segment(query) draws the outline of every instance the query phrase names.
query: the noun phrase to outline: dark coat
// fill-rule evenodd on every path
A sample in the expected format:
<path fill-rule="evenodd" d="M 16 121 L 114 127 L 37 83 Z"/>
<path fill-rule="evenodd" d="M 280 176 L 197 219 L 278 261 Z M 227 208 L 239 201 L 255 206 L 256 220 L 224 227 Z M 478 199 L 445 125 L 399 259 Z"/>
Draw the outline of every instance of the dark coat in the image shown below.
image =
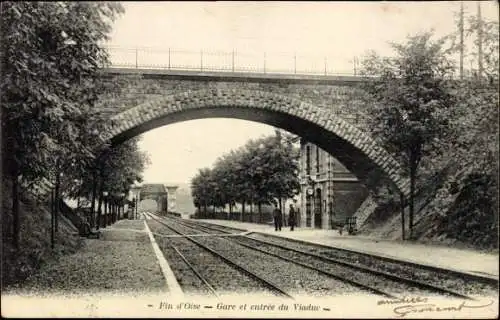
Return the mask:
<path fill-rule="evenodd" d="M 275 219 L 279 221 L 281 221 L 282 217 L 281 212 L 278 208 L 275 208 L 273 212 L 273 215 L 274 219 Z"/>
<path fill-rule="evenodd" d="M 294 208 L 290 208 L 289 215 L 289 225 L 295 225 L 296 223 L 296 212 Z"/>

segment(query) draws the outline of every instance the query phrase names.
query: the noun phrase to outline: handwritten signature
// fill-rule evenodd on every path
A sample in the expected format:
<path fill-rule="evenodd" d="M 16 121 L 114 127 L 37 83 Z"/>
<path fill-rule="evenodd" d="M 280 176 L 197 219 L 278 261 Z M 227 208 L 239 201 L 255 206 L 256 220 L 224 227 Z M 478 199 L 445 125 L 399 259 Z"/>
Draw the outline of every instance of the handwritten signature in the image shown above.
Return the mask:
<path fill-rule="evenodd" d="M 434 304 L 429 303 L 421 304 L 410 304 L 398 306 L 393 309 L 394 313 L 402 317 L 403 317 L 409 314 L 415 313 L 436 312 L 440 312 L 461 311 L 464 309 L 475 309 L 484 308 L 489 306 L 493 304 L 493 301 L 491 301 L 487 304 L 477 305 L 469 303 L 471 302 L 462 301 L 459 305 L 451 306 L 438 306 Z"/>
<path fill-rule="evenodd" d="M 422 303 L 426 303 L 429 299 L 425 297 L 415 296 L 417 297 L 404 297 L 397 299 L 378 300 L 376 305 L 393 304 L 402 304 L 404 303 L 409 304 Z"/>

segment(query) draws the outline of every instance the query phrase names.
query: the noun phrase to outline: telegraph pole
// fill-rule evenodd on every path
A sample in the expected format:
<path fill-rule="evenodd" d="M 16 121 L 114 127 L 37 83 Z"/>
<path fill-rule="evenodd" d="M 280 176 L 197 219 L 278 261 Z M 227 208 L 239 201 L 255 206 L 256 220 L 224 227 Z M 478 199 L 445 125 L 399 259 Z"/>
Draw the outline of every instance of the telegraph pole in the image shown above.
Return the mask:
<path fill-rule="evenodd" d="M 463 74 L 464 68 L 463 70 L 464 52 L 464 12 L 463 1 L 461 1 L 460 18 L 459 24 L 460 38 L 460 79 L 463 80 Z"/>
<path fill-rule="evenodd" d="M 479 1 L 477 3 L 477 9 L 478 29 L 478 77 L 481 78 L 483 73 L 483 46 L 482 48 L 483 42 L 483 24 L 481 14 L 481 5 Z"/>

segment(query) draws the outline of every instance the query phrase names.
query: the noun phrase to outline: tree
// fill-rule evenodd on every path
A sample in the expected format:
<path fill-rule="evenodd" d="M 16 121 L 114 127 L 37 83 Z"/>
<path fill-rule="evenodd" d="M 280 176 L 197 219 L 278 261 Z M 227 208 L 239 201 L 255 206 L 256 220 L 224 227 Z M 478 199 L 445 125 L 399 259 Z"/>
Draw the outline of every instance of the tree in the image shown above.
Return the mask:
<path fill-rule="evenodd" d="M 436 150 L 434 141 L 447 133 L 447 127 L 446 110 L 453 105 L 453 97 L 449 91 L 448 79 L 453 70 L 453 65 L 447 56 L 447 52 L 444 48 L 445 39 L 432 40 L 432 33 L 425 33 L 409 37 L 406 43 L 400 44 L 393 43 L 392 46 L 396 53 L 396 57 L 381 57 L 372 52 L 364 61 L 362 74 L 372 76 L 372 80 L 366 82 L 365 89 L 376 102 L 371 110 L 373 122 L 373 133 L 381 138 L 386 148 L 404 162 L 410 179 L 409 218 L 410 238 L 412 238 L 414 211 L 414 197 L 419 166 L 424 155 Z"/>
<path fill-rule="evenodd" d="M 432 158 L 436 168 L 449 167 L 453 168 L 447 175 L 444 186 L 437 192 L 434 204 L 428 209 L 443 222 L 436 225 L 436 233 L 443 232 L 449 237 L 475 244 L 489 246 L 497 246 L 498 228 L 498 121 L 499 99 L 498 93 L 499 47 L 498 33 L 499 29 L 498 21 L 488 21 L 472 13 L 464 13 L 464 35 L 467 39 L 474 37 L 474 41 L 464 41 L 464 48 L 457 41 L 461 32 L 460 18 L 457 22 L 457 31 L 448 36 L 451 41 L 450 52 L 454 54 L 463 50 L 467 58 L 471 60 L 471 69 L 461 80 L 450 83 L 456 103 L 447 113 L 450 131 L 448 136 L 439 140 L 440 152 Z M 483 72 L 477 73 L 480 64 Z M 483 53 L 481 60 L 479 51 Z"/>
<path fill-rule="evenodd" d="M 197 175 L 192 179 L 191 184 L 192 195 L 195 206 L 199 206 L 199 210 L 201 213 L 201 207 L 203 207 L 203 214 L 207 214 L 207 208 L 212 202 L 210 190 L 211 177 L 212 173 L 210 168 L 203 168 L 199 170 Z"/>
<path fill-rule="evenodd" d="M 106 52 L 100 45 L 111 29 L 111 23 L 123 10 L 122 6 L 116 3 L 66 2 L 6 2 L 0 4 L 2 48 L 1 53 L 2 130 L 4 141 L 2 148 L 3 171 L 6 177 L 12 181 L 13 243 L 17 248 L 19 241 L 18 191 L 19 181 L 28 186 L 43 178 L 54 180 L 60 175 L 52 169 L 64 163 L 77 164 L 92 157 L 92 146 L 99 132 L 94 129 L 98 126 L 99 118 L 93 107 L 99 92 L 99 69 L 108 62 Z"/>
<path fill-rule="evenodd" d="M 98 215 L 100 216 L 101 211 L 102 195 L 103 191 L 107 191 L 111 195 L 116 195 L 122 193 L 128 193 L 130 186 L 136 181 L 142 181 L 142 173 L 146 167 L 150 162 L 149 158 L 147 154 L 139 150 L 138 144 L 139 138 L 133 138 L 117 146 L 103 151 L 98 160 L 96 166 L 98 169 L 98 180 L 99 190 L 97 194 L 99 198 Z M 94 177 L 88 177 L 84 185 L 91 186 L 94 181 Z M 87 192 L 94 191 L 93 187 L 92 190 L 86 189 Z M 94 199 L 96 196 L 92 196 Z"/>
<path fill-rule="evenodd" d="M 455 22 L 458 30 L 447 36 L 450 41 L 450 49 L 454 52 L 462 53 L 464 58 L 468 57 L 471 61 L 471 67 L 470 74 L 475 73 L 478 77 L 479 65 L 481 65 L 482 71 L 480 76 L 491 81 L 495 79 L 498 81 L 499 75 L 499 53 L 499 22 L 486 20 L 477 14 L 464 12 L 463 21 L 461 18 L 461 13 L 456 14 L 457 18 Z M 467 46 L 467 40 L 473 37 L 472 46 Z M 472 65 L 473 60 L 475 66 L 477 63 L 477 70 Z M 461 41 L 462 31 L 463 29 L 463 42 Z M 478 2 L 478 10 L 480 5 Z"/>
<path fill-rule="evenodd" d="M 235 201 L 241 203 L 241 213 L 240 220 L 244 221 L 246 205 L 250 203 L 255 197 L 255 189 L 250 181 L 249 173 L 250 173 L 249 169 L 250 163 L 248 160 L 251 156 L 245 151 L 244 146 L 235 151 L 232 151 L 234 164 L 233 170 L 234 170 L 233 174 L 234 184 L 233 192 L 235 197 Z"/>
<path fill-rule="evenodd" d="M 270 136 L 248 141 L 244 146 L 219 157 L 214 165 L 213 169 L 202 169 L 192 180 L 191 185 L 194 203 L 198 207 L 209 204 L 219 207 L 229 206 L 229 213 L 232 214 L 232 206 L 237 202 L 242 203 L 242 220 L 243 218 L 245 204 L 257 204 L 259 209 L 259 219 L 261 219 L 261 204 L 269 204 L 275 199 L 281 199 L 291 197 L 299 192 L 298 171 L 298 151 L 293 146 L 288 136 L 285 142 L 274 136 Z"/>
<path fill-rule="evenodd" d="M 276 133 L 275 139 L 270 139 L 270 149 L 267 154 L 271 161 L 270 163 L 274 166 L 271 170 L 272 173 L 269 178 L 268 184 L 273 196 L 278 199 L 281 209 L 281 200 L 284 199 L 291 198 L 300 192 L 300 184 L 298 178 L 298 163 L 300 154 L 293 146 L 290 137 L 283 138 L 279 130 Z"/>

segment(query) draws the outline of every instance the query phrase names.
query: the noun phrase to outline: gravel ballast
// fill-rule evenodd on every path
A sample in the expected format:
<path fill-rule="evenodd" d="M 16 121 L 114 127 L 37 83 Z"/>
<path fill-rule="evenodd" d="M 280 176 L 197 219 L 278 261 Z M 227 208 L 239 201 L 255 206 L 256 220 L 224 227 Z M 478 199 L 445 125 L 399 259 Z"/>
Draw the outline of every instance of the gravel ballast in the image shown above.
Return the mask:
<path fill-rule="evenodd" d="M 239 264 L 244 266 L 259 276 L 273 283 L 278 284 L 280 288 L 293 295 L 322 296 L 328 295 L 328 296 L 349 294 L 362 292 L 360 289 L 338 280 L 305 268 L 262 253 L 256 252 L 232 242 L 230 239 L 224 239 L 217 237 L 200 237 L 196 239 Z M 169 222 L 174 228 L 181 232 L 188 234 L 204 234 L 205 232 L 178 223 L 172 219 Z"/>
<path fill-rule="evenodd" d="M 409 265 L 403 262 L 391 262 L 362 254 L 358 254 L 340 249 L 323 247 L 312 244 L 308 244 L 267 235 L 254 233 L 248 236 L 249 239 L 264 240 L 268 242 L 274 243 L 317 254 L 325 257 L 342 260 L 357 265 L 364 266 L 392 274 L 400 275 L 434 285 L 451 289 L 466 295 L 495 296 L 499 292 L 497 288 L 481 283 L 464 279 L 454 275 L 436 271 L 428 270 Z"/>
<path fill-rule="evenodd" d="M 174 235 L 176 233 L 154 220 L 148 220 L 148 224 L 152 231 L 160 248 L 168 261 L 180 285 L 187 295 L 210 295 L 211 293 L 191 269 L 187 265 L 173 248 L 174 246 L 189 261 L 202 277 L 206 279 L 209 283 L 217 292 L 221 296 L 231 295 L 235 293 L 242 294 L 251 294 L 272 295 L 270 291 L 260 283 L 240 270 L 190 241 L 189 239 L 181 237 L 162 237 L 158 235 Z M 195 239 L 201 242 L 205 241 L 199 238 Z"/>

